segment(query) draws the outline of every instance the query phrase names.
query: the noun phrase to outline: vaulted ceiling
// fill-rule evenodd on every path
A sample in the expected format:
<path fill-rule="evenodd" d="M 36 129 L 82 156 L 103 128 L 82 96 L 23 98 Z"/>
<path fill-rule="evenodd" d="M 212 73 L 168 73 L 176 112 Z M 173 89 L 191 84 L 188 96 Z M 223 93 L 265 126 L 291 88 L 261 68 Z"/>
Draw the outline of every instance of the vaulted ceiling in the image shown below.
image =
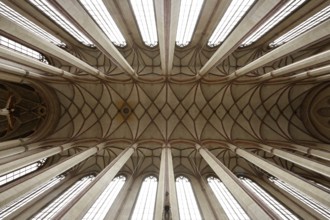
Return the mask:
<path fill-rule="evenodd" d="M 63 70 L 62 74 L 54 74 L 38 66 L 34 67 L 24 61 L 1 54 L 1 61 L 26 69 L 36 73 L 30 80 L 47 85 L 55 91 L 60 107 L 60 116 L 52 133 L 46 139 L 91 139 L 118 140 L 130 142 L 157 142 L 156 146 L 161 147 L 161 143 L 184 143 L 225 141 L 268 142 L 275 141 L 295 143 L 306 141 L 318 141 L 306 127 L 303 118 L 302 106 L 306 96 L 314 88 L 328 81 L 328 78 L 308 77 L 305 71 L 311 71 L 329 64 L 328 52 L 330 43 L 329 21 L 324 22 L 324 29 L 311 32 L 276 48 L 269 47 L 269 43 L 309 17 L 329 5 L 327 0 L 308 1 L 300 7 L 256 42 L 246 47 L 239 47 L 243 40 L 287 1 L 257 1 L 252 8 L 223 43 L 213 48 L 207 46 L 207 41 L 228 7 L 231 1 L 205 0 L 190 44 L 182 48 L 175 45 L 175 23 L 178 19 L 175 13 L 176 0 L 154 0 L 159 42 L 156 47 L 150 48 L 143 43 L 129 0 L 106 0 L 104 3 L 127 41 L 126 47 L 115 47 L 77 1 L 56 0 L 52 2 L 59 10 L 92 40 L 96 47 L 87 47 L 80 43 L 36 8 L 26 1 L 16 0 L 1 0 L 5 3 L 66 43 L 66 47 L 60 48 L 16 26 L 9 25 L 9 21 L 2 21 L 1 25 L 8 25 L 0 32 L 43 53 L 52 65 Z M 277 77 L 273 76 L 274 70 L 280 72 Z M 309 58 L 314 60 L 305 66 Z M 301 74 L 299 78 L 295 78 L 296 74 Z M 293 65 L 299 63 L 298 68 Z M 153 151 L 149 145 L 149 151 Z"/>

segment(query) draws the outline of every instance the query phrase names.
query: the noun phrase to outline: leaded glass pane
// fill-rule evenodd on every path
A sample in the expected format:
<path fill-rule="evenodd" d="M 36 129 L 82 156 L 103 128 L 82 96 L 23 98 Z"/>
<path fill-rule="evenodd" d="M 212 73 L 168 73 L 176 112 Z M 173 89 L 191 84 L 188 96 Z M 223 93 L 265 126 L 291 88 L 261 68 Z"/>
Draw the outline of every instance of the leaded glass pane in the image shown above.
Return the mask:
<path fill-rule="evenodd" d="M 214 47 L 222 43 L 232 31 L 238 23 L 247 12 L 256 0 L 233 0 L 213 33 L 210 38 L 207 46 Z"/>
<path fill-rule="evenodd" d="M 265 22 L 244 41 L 241 45 L 242 46 L 247 46 L 251 44 L 256 41 L 265 34 L 272 28 L 280 22 L 289 15 L 296 9 L 306 1 L 307 0 L 290 0 L 284 5 L 272 16 Z"/>
<path fill-rule="evenodd" d="M 99 220 L 104 219 L 107 213 L 117 196 L 124 184 L 126 180 L 126 177 L 122 176 L 117 176 L 119 177 L 114 178 L 109 185 L 105 190 L 99 197 L 83 218 L 85 220 L 92 220 L 97 219 Z"/>
<path fill-rule="evenodd" d="M 134 209 L 131 219 L 134 220 L 152 220 L 154 215 L 155 204 L 157 189 L 157 181 L 156 177 L 152 176 L 148 176 L 150 177 L 145 178 L 142 184 Z"/>
<path fill-rule="evenodd" d="M 5 37 L 0 35 L 0 45 L 7 48 L 21 53 L 38 60 L 48 64 L 48 62 L 46 58 L 40 53 L 19 43 L 16 42 Z"/>
<path fill-rule="evenodd" d="M 295 188 L 284 182 L 274 177 L 269 177 L 269 180 L 282 189 L 286 191 L 293 196 L 300 200 L 304 203 L 312 208 L 327 218 L 329 218 L 330 216 L 330 208 L 327 207 L 323 205 L 311 198 L 306 195 Z"/>
<path fill-rule="evenodd" d="M 90 39 L 89 39 L 80 31 L 65 17 L 54 7 L 50 4 L 49 0 L 29 0 L 30 2 L 54 21 L 63 28 L 77 40 L 85 45 L 89 46 L 93 46 L 93 44 Z"/>
<path fill-rule="evenodd" d="M 41 219 L 39 220 L 51 219 L 59 212 L 71 201 L 87 186 L 93 181 L 95 177 L 93 176 L 88 176 L 84 177 L 78 181 L 72 186 L 52 202 L 44 208 L 37 214 L 31 219 Z"/>
<path fill-rule="evenodd" d="M 108 11 L 104 4 L 102 0 L 80 0 L 81 4 L 83 5 L 85 9 L 98 25 L 112 42 L 114 44 L 117 46 L 122 47 L 126 46 L 126 42 L 121 32 Z"/>
<path fill-rule="evenodd" d="M 178 202 L 179 208 L 180 220 L 202 220 L 201 216 L 192 187 L 190 182 L 187 178 L 183 176 L 179 176 L 176 180 L 176 187 Z"/>
<path fill-rule="evenodd" d="M 323 22 L 327 20 L 330 16 L 330 6 L 328 6 L 305 21 L 299 25 L 292 29 L 269 44 L 270 47 L 274 47 L 279 46 L 291 40 L 304 33 Z"/>
<path fill-rule="evenodd" d="M 43 159 L 38 161 L 27 166 L 23 167 L 19 169 L 9 173 L 2 176 L 0 176 L 0 186 L 1 186 L 5 184 L 28 174 L 31 173 L 36 170 L 40 167 L 45 163 L 46 159 L 45 158 Z"/>
<path fill-rule="evenodd" d="M 144 42 L 147 46 L 152 47 L 156 46 L 158 43 L 155 15 L 154 8 L 154 4 L 153 0 L 130 0 L 133 10 L 142 38 Z"/>
<path fill-rule="evenodd" d="M 35 189 L 31 192 L 8 204 L 0 208 L 0 219 L 2 219 L 9 215 L 32 200 L 46 191 L 51 188 L 65 178 L 63 175 L 62 175 L 52 179 L 48 182 L 42 185 Z"/>
<path fill-rule="evenodd" d="M 66 46 L 66 44 L 40 27 L 29 20 L 12 9 L 6 5 L 4 3 L 0 2 L 0 14 L 8 18 L 14 22 L 20 25 L 28 30 L 50 42 L 51 42 L 59 46 Z"/>
<path fill-rule="evenodd" d="M 176 45 L 180 47 L 184 47 L 184 46 L 188 45 L 191 40 L 200 12 L 203 4 L 204 0 L 181 0 L 181 3 L 179 17 L 177 33 L 176 38 Z"/>
<path fill-rule="evenodd" d="M 223 208 L 228 218 L 234 220 L 246 220 L 250 219 L 246 213 L 222 182 L 218 179 L 213 177 L 209 177 L 207 180 L 216 197 Z"/>
<path fill-rule="evenodd" d="M 239 179 L 252 191 L 264 202 L 281 217 L 281 219 L 293 220 L 297 220 L 300 218 L 298 218 L 290 211 L 280 203 L 264 190 L 257 184 L 250 179 L 245 177 L 240 177 Z"/>

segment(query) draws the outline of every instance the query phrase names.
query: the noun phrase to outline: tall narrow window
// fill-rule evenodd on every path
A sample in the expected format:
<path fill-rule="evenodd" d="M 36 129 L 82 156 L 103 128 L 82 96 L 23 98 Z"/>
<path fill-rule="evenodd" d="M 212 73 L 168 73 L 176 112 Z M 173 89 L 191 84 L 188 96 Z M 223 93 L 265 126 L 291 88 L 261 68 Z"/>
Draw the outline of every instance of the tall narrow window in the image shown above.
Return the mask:
<path fill-rule="evenodd" d="M 264 190 L 257 184 L 249 178 L 243 176 L 238 178 L 252 191 L 264 202 L 281 217 L 281 219 L 293 220 L 297 220 L 300 218 L 298 218 L 285 207 L 281 204 L 269 194 Z"/>
<path fill-rule="evenodd" d="M 279 187 L 280 188 L 286 191 L 293 196 L 300 200 L 304 203 L 312 208 L 319 213 L 327 218 L 329 218 L 330 214 L 330 209 L 314 200 L 309 197 L 296 189 L 288 184 L 274 177 L 269 177 L 269 180 Z"/>
<path fill-rule="evenodd" d="M 91 175 L 89 176 L 84 177 L 78 181 L 72 186 L 62 194 L 59 197 L 49 204 L 44 208 L 36 215 L 31 219 L 51 219 L 62 209 L 71 201 L 88 185 L 93 181 L 95 177 Z"/>
<path fill-rule="evenodd" d="M 296 9 L 306 1 L 307 0 L 290 0 L 284 5 L 272 16 L 265 22 L 244 41 L 241 45 L 242 46 L 247 46 L 251 44 L 256 41 L 265 34 L 272 28 L 280 22 L 289 15 Z"/>
<path fill-rule="evenodd" d="M 71 35 L 80 42 L 88 46 L 93 46 L 93 43 L 67 19 L 54 7 L 49 3 L 49 0 L 29 0 L 30 2 L 49 17 L 63 28 Z"/>
<path fill-rule="evenodd" d="M 147 46 L 152 47 L 156 46 L 158 43 L 157 31 L 156 26 L 156 22 L 155 17 L 153 0 L 130 0 L 133 10 L 135 17 L 137 21 L 140 32 L 141 35 L 144 42 Z"/>
<path fill-rule="evenodd" d="M 231 4 L 230 5 L 213 33 L 210 38 L 207 46 L 214 47 L 222 43 L 232 31 L 238 23 L 250 8 L 256 0 L 232 0 Z"/>
<path fill-rule="evenodd" d="M 80 0 L 81 4 L 83 5 L 85 9 L 98 25 L 112 42 L 114 44 L 117 46 L 122 47 L 126 46 L 126 42 L 122 34 L 112 17 L 109 13 L 102 0 Z"/>
<path fill-rule="evenodd" d="M 279 46 L 291 40 L 304 33 L 323 22 L 327 20 L 330 16 L 330 6 L 328 6 L 305 21 L 299 25 L 292 29 L 269 44 L 270 47 L 274 47 Z"/>
<path fill-rule="evenodd" d="M 24 17 L 6 5 L 4 3 L 0 2 L 0 14 L 1 14 L 20 25 L 28 30 L 45 39 L 48 41 L 53 43 L 59 46 L 65 46 L 65 43 L 64 43 L 60 40 L 46 31 L 41 28 L 40 27 Z"/>
<path fill-rule="evenodd" d="M 229 219 L 238 220 L 246 220 L 250 219 L 246 213 L 242 208 L 223 183 L 218 179 L 213 177 L 209 177 L 207 180 L 216 197 L 223 208 L 225 212 Z"/>
<path fill-rule="evenodd" d="M 134 220 L 152 220 L 154 215 L 155 202 L 156 198 L 157 188 L 157 181 L 156 177 L 152 176 L 148 176 L 150 177 L 145 178 L 142 184 L 134 210 L 131 219 Z"/>
<path fill-rule="evenodd" d="M 24 176 L 35 171 L 45 163 L 46 159 L 43 159 L 24 167 L 9 173 L 2 176 L 0 176 L 0 186 L 1 186 L 7 183 L 19 178 L 20 177 Z"/>
<path fill-rule="evenodd" d="M 198 18 L 203 4 L 204 0 L 181 0 L 181 1 L 178 26 L 176 38 L 176 42 L 177 46 L 182 47 L 188 45 L 191 40 L 197 21 Z"/>
<path fill-rule="evenodd" d="M 190 181 L 185 177 L 183 176 L 178 176 L 176 180 L 176 188 L 178 200 L 180 219 L 181 220 L 202 220 L 201 216 L 192 188 Z"/>
<path fill-rule="evenodd" d="M 44 55 L 34 50 L 16 42 L 9 39 L 5 37 L 0 35 L 0 45 L 2 46 L 10 49 L 21 53 L 38 60 L 48 64 L 48 62 Z"/>
<path fill-rule="evenodd" d="M 2 219 L 9 215 L 32 200 L 46 191 L 51 188 L 65 178 L 63 175 L 61 175 L 50 180 L 50 181 L 43 185 L 35 189 L 31 192 L 27 194 L 5 206 L 1 208 L 0 209 L 0 219 Z"/>
<path fill-rule="evenodd" d="M 97 219 L 99 220 L 104 219 L 108 211 L 124 184 L 126 180 L 126 177 L 122 176 L 117 176 L 119 177 L 114 178 L 109 185 L 105 190 L 99 197 L 83 218 L 85 220 L 92 220 Z"/>

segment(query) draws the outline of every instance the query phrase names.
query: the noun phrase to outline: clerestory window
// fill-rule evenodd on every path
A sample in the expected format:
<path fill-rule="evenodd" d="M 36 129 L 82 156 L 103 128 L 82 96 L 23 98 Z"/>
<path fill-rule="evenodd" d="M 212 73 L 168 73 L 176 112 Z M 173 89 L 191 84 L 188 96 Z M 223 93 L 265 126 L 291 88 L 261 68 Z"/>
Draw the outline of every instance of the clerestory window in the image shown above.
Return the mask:
<path fill-rule="evenodd" d="M 239 204 L 226 187 L 218 178 L 213 177 L 209 177 L 208 176 L 207 181 L 216 197 L 220 204 L 223 208 L 228 218 L 234 220 L 246 220 L 250 219 L 244 210 Z"/>
<path fill-rule="evenodd" d="M 59 39 L 54 36 L 43 29 L 29 20 L 12 9 L 6 5 L 4 3 L 0 2 L 0 14 L 1 14 L 16 23 L 28 30 L 50 42 L 51 42 L 58 46 L 66 46 L 66 44 Z"/>
<path fill-rule="evenodd" d="M 65 178 L 62 174 L 61 176 L 58 176 L 52 179 L 48 182 L 38 187 L 31 192 L 26 194 L 18 199 L 0 208 L 0 219 L 2 219 L 8 216 L 15 211 L 21 207 L 22 207 L 32 200 L 40 195 L 57 184 L 62 180 Z"/>
<path fill-rule="evenodd" d="M 309 206 L 316 211 L 327 218 L 330 216 L 330 209 L 311 198 L 306 195 L 295 188 L 284 182 L 274 177 L 269 177 L 269 180 L 277 186 L 303 202 L 304 203 Z"/>
<path fill-rule="evenodd" d="M 50 4 L 49 0 L 29 0 L 31 3 L 44 13 L 50 18 L 64 29 L 77 40 L 87 46 L 93 46 L 93 44 L 89 38 L 87 37 L 80 31 L 60 12 L 54 7 Z"/>
<path fill-rule="evenodd" d="M 281 218 L 281 219 L 292 220 L 297 220 L 300 219 L 296 216 L 290 211 L 280 203 L 256 183 L 250 179 L 242 176 L 238 178 L 252 191 L 270 208 L 276 212 Z"/>
<path fill-rule="evenodd" d="M 29 165 L 16 170 L 7 174 L 0 176 L 0 186 L 15 180 L 21 177 L 31 173 L 34 171 L 36 171 L 39 167 L 43 166 L 46 160 L 46 158 L 45 158 Z"/>
<path fill-rule="evenodd" d="M 233 0 L 213 33 L 210 38 L 208 42 L 208 46 L 213 47 L 214 47 L 222 43 L 232 31 L 245 15 L 247 12 L 251 7 L 255 1 L 256 0 Z"/>
<path fill-rule="evenodd" d="M 113 44 L 117 46 L 122 47 L 126 46 L 126 42 L 121 32 L 110 14 L 107 9 L 102 0 L 80 0 L 80 2 L 88 13 L 111 41 L 112 41 Z"/>
<path fill-rule="evenodd" d="M 79 180 L 68 189 L 52 202 L 49 204 L 39 212 L 31 219 L 35 220 L 38 219 L 40 220 L 51 219 L 58 213 L 84 189 L 94 180 L 95 176 L 91 175 L 83 177 Z"/>
<path fill-rule="evenodd" d="M 156 177 L 152 176 L 147 176 L 144 180 L 141 187 L 131 219 L 134 220 L 152 220 L 154 215 L 155 203 L 156 199 L 157 189 L 158 182 Z"/>
<path fill-rule="evenodd" d="M 323 22 L 327 20 L 330 16 L 330 6 L 328 6 L 308 19 L 289 31 L 278 38 L 269 44 L 270 47 L 274 47 L 279 46 L 291 40 L 304 33 Z"/>
<path fill-rule="evenodd" d="M 193 32 L 195 28 L 204 0 L 181 0 L 180 10 L 179 17 L 177 33 L 176 38 L 176 45 L 180 47 L 183 47 L 189 44 L 192 38 Z"/>
<path fill-rule="evenodd" d="M 105 190 L 99 197 L 83 218 L 83 220 L 92 220 L 96 219 L 101 220 L 105 217 L 107 213 L 123 186 L 126 180 L 126 177 L 121 175 L 122 176 L 115 177 L 108 186 Z"/>
<path fill-rule="evenodd" d="M 154 5 L 154 1 L 152 0 L 130 0 L 135 17 L 140 31 L 140 33 L 145 44 L 150 47 L 155 47 L 158 43 L 155 15 Z"/>
<path fill-rule="evenodd" d="M 44 55 L 36 51 L 21 44 L 9 39 L 5 37 L 0 35 L 0 45 L 7 48 L 23 54 L 48 64 L 48 62 Z"/>
<path fill-rule="evenodd" d="M 265 22 L 255 31 L 246 39 L 245 39 L 241 45 L 241 47 L 247 46 L 250 45 L 256 41 L 264 35 L 271 29 L 280 22 L 293 12 L 295 10 L 307 0 L 290 0 L 285 4 L 272 16 Z"/>
<path fill-rule="evenodd" d="M 192 187 L 190 182 L 189 179 L 183 176 L 180 176 L 176 178 L 176 187 L 177 195 L 179 210 L 180 220 L 200 220 L 202 219 Z"/>

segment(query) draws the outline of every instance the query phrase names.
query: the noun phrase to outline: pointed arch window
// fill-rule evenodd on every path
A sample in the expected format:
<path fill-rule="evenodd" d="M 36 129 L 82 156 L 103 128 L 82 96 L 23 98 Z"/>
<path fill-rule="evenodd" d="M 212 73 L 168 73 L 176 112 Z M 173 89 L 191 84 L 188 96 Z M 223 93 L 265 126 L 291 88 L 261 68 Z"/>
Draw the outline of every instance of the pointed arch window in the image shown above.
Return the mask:
<path fill-rule="evenodd" d="M 121 175 L 122 176 L 115 177 L 111 182 L 107 188 L 105 190 L 99 197 L 83 218 L 83 220 L 92 220 L 97 219 L 99 220 L 104 219 L 107 213 L 117 196 L 124 184 L 126 180 L 126 177 Z"/>
<path fill-rule="evenodd" d="M 213 47 L 214 47 L 222 43 L 232 31 L 251 7 L 254 4 L 255 0 L 232 0 L 231 4 L 230 5 L 213 33 L 210 38 L 208 42 L 208 46 Z"/>
<path fill-rule="evenodd" d="M 144 180 L 141 187 L 131 219 L 134 220 L 152 220 L 154 215 L 155 204 L 157 189 L 158 182 L 156 177 L 152 176 L 147 176 Z"/>
<path fill-rule="evenodd" d="M 79 30 L 65 17 L 54 7 L 50 4 L 49 0 L 29 0 L 31 3 L 44 13 L 50 18 L 64 29 L 77 40 L 87 46 L 94 46 L 90 39 L 87 37 Z"/>
<path fill-rule="evenodd" d="M 158 43 L 155 15 L 154 5 L 154 1 L 152 0 L 130 0 L 132 7 L 140 32 L 140 33 L 145 44 L 150 47 L 155 47 Z"/>
<path fill-rule="evenodd" d="M 301 5 L 305 2 L 307 1 L 305 0 L 290 0 L 284 5 L 272 16 L 265 22 L 255 31 L 245 40 L 242 42 L 241 47 L 247 46 L 252 44 L 252 43 L 256 41 L 265 34 L 272 28 L 280 22 L 289 15 Z"/>
<path fill-rule="evenodd" d="M 284 182 L 272 176 L 268 178 L 269 180 L 280 188 L 284 190 L 293 196 L 300 200 L 304 203 L 312 208 L 327 218 L 330 216 L 330 209 L 311 198 L 306 195 L 295 188 Z"/>
<path fill-rule="evenodd" d="M 290 211 L 280 203 L 256 183 L 247 177 L 242 176 L 238 178 L 252 191 L 264 202 L 282 218 L 280 219 L 291 220 L 298 220 L 300 219 L 296 216 Z"/>
<path fill-rule="evenodd" d="M 281 45 L 291 40 L 304 33 L 325 21 L 330 18 L 330 6 L 327 6 L 327 7 L 323 9 L 319 12 L 312 16 L 308 19 L 289 31 L 278 38 L 269 44 L 270 47 L 276 47 Z"/>
<path fill-rule="evenodd" d="M 190 42 L 201 10 L 204 0 L 181 0 L 180 10 L 179 17 L 177 32 L 176 39 L 176 45 L 180 47 L 183 47 L 189 44 Z"/>
<path fill-rule="evenodd" d="M 120 30 L 107 9 L 102 0 L 80 0 L 80 2 L 89 14 L 103 31 L 112 42 L 114 44 L 117 46 L 122 47 L 126 46 L 126 42 L 124 37 Z"/>
<path fill-rule="evenodd" d="M 218 178 L 213 177 L 209 177 L 208 176 L 207 181 L 215 195 L 219 202 L 223 208 L 226 214 L 229 219 L 238 220 L 246 220 L 250 219 L 244 210 L 239 204 L 226 187 Z"/>
<path fill-rule="evenodd" d="M 38 161 L 27 166 L 21 168 L 9 173 L 2 176 L 0 176 L 0 186 L 1 186 L 12 181 L 17 179 L 21 177 L 31 173 L 39 168 L 45 164 L 46 158 L 43 159 Z"/>
<path fill-rule="evenodd" d="M 68 189 L 52 202 L 49 204 L 33 217 L 32 219 L 36 220 L 37 218 L 38 220 L 45 219 L 51 219 L 71 201 L 84 189 L 94 180 L 95 176 L 91 175 L 83 177 L 79 180 Z"/>
<path fill-rule="evenodd" d="M 15 211 L 29 202 L 43 193 L 57 184 L 66 177 L 63 175 L 59 176 L 58 176 L 52 179 L 48 182 L 35 189 L 31 192 L 8 204 L 1 208 L 0 209 L 0 219 L 2 219 L 6 217 Z"/>
<path fill-rule="evenodd" d="M 23 54 L 38 60 L 47 64 L 48 64 L 48 62 L 44 55 L 36 51 L 21 44 L 9 39 L 5 37 L 0 35 L 0 45 L 7 48 Z"/>
<path fill-rule="evenodd" d="M 178 202 L 179 208 L 180 220 L 200 220 L 202 219 L 193 190 L 190 182 L 189 179 L 183 176 L 180 176 L 176 178 L 176 187 Z"/>
<path fill-rule="evenodd" d="M 6 17 L 16 23 L 37 35 L 47 40 L 48 41 L 53 43 L 58 46 L 66 46 L 66 44 L 57 38 L 29 20 L 12 9 L 6 5 L 4 3 L 0 2 L 0 14 L 4 15 Z"/>

